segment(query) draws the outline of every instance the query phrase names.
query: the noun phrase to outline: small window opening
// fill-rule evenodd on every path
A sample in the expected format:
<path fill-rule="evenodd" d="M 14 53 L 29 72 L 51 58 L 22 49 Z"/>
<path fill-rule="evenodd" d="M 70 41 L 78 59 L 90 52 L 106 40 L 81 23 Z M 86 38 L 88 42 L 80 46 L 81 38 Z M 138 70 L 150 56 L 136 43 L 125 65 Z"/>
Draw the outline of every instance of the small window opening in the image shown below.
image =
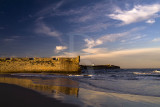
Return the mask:
<path fill-rule="evenodd" d="M 29 58 L 29 60 L 34 60 L 34 58 Z"/>
<path fill-rule="evenodd" d="M 10 58 L 6 58 L 6 60 L 10 60 Z"/>
<path fill-rule="evenodd" d="M 58 60 L 55 58 L 53 58 L 53 60 Z"/>

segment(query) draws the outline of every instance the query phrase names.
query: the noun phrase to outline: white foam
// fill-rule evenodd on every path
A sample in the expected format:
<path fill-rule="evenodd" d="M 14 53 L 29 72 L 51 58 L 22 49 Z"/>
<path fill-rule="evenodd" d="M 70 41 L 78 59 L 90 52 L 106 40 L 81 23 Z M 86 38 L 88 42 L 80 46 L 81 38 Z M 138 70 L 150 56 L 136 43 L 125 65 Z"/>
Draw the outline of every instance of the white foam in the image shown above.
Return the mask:
<path fill-rule="evenodd" d="M 153 73 L 160 73 L 160 71 L 156 70 L 154 70 Z"/>

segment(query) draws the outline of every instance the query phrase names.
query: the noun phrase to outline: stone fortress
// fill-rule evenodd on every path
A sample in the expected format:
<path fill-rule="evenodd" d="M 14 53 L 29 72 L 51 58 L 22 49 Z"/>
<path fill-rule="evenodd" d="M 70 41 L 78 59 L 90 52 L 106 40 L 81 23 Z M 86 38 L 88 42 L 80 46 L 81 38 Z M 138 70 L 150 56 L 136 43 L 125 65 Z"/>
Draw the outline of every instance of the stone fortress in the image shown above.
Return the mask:
<path fill-rule="evenodd" d="M 76 72 L 74 73 L 80 72 L 80 68 L 79 64 L 80 60 L 80 56 L 78 56 L 74 58 L 61 57 L 57 58 L 0 58 L 0 73 L 6 72 L 4 73 L 19 72 L 54 72 L 58 73 L 56 72 L 62 72 L 60 73 L 64 72 L 64 73 L 68 72 L 66 73 L 73 72 L 71 73 Z"/>

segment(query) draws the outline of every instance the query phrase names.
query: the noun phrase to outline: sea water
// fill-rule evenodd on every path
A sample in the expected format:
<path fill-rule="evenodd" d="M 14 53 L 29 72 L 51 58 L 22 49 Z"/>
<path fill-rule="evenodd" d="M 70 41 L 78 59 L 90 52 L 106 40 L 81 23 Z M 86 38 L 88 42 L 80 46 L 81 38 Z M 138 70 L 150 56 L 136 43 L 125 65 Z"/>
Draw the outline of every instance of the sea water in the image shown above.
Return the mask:
<path fill-rule="evenodd" d="M 71 103 L 79 105 L 82 107 L 133 107 L 137 106 L 144 107 L 159 107 L 160 105 L 160 69 L 121 69 L 109 70 L 105 70 L 101 69 L 103 70 L 83 70 L 81 74 L 48 74 L 38 73 L 40 74 L 32 73 L 20 73 L 10 74 L 7 76 L 1 76 L 0 78 L 0 82 L 5 82 L 7 83 L 19 85 L 28 88 L 32 89 L 50 97 L 52 97 L 62 101 L 63 102 Z"/>

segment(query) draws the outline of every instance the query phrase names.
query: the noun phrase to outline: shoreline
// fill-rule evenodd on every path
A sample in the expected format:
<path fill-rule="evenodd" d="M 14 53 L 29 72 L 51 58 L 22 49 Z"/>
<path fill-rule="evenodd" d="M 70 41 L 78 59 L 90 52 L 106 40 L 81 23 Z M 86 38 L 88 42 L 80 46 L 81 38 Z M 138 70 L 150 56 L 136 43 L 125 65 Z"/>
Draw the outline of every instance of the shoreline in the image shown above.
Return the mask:
<path fill-rule="evenodd" d="M 30 89 L 25 88 L 20 86 L 14 85 L 12 84 L 0 83 L 0 94 L 1 98 L 0 99 L 0 103 L 2 107 L 12 107 L 10 106 L 17 107 L 54 107 L 52 106 L 57 107 L 78 107 L 78 105 L 71 104 L 65 103 L 62 102 L 56 99 L 47 97 L 48 96 L 42 95 L 39 93 Z"/>

